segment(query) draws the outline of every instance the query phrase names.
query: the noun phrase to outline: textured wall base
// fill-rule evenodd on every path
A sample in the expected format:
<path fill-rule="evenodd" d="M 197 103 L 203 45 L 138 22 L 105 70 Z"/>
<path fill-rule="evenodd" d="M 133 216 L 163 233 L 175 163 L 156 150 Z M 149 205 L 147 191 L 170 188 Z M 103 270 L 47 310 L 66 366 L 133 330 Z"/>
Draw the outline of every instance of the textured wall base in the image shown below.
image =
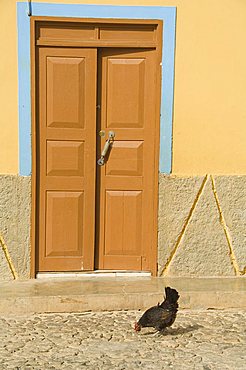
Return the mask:
<path fill-rule="evenodd" d="M 24 279 L 29 278 L 30 274 L 30 238 L 31 186 L 31 178 L 11 175 L 0 175 L 0 280 L 9 280 L 17 278 Z"/>
<path fill-rule="evenodd" d="M 237 276 L 246 275 L 246 176 L 224 176 L 182 177 L 160 175 L 159 190 L 159 236 L 158 257 L 159 275 L 168 276 L 187 276 L 191 277 L 210 276 Z M 25 279 L 30 277 L 30 241 L 31 191 L 31 177 L 0 175 L 0 280 Z"/>
<path fill-rule="evenodd" d="M 183 178 L 174 176 L 160 175 L 159 188 L 159 210 L 158 257 L 159 275 L 168 276 L 237 276 L 246 274 L 246 251 L 246 176 L 219 176 L 189 177 Z"/>

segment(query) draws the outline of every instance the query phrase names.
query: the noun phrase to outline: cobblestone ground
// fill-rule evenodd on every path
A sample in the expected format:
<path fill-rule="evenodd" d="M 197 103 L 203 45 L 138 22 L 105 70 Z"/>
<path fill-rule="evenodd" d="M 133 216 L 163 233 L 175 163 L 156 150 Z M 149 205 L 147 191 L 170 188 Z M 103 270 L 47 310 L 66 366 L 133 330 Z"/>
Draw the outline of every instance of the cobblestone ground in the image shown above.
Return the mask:
<path fill-rule="evenodd" d="M 133 324 L 142 314 L 137 311 L 103 312 L 99 313 L 94 312 L 65 314 L 44 314 L 18 317 L 14 316 L 0 316 L 0 369 L 43 369 L 47 370 L 54 369 L 106 369 L 159 369 L 201 369 L 205 370 L 214 369 L 246 369 L 246 311 L 188 311 L 184 310 L 179 312 L 173 327 L 166 330 L 164 334 L 153 335 L 154 329 L 144 329 L 139 333 L 134 333 Z"/>

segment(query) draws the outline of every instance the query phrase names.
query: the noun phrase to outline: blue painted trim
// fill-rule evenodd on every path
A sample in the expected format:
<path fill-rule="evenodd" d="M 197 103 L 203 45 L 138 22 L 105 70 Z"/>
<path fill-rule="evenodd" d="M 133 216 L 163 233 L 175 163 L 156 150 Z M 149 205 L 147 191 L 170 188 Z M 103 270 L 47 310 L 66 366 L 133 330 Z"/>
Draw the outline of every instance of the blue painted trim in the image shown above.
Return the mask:
<path fill-rule="evenodd" d="M 31 175 L 31 103 L 31 97 L 30 90 L 31 92 L 30 70 L 31 72 L 30 63 L 30 19 L 27 14 L 27 10 L 26 3 L 18 3 L 17 6 L 18 39 L 18 96 L 19 118 L 19 174 L 25 176 Z"/>
<path fill-rule="evenodd" d="M 88 5 L 76 4 L 61 4 L 39 3 L 32 3 L 32 16 L 39 16 L 70 17 L 93 18 L 115 18 L 138 19 L 156 19 L 163 20 L 164 26 L 162 73 L 161 119 L 160 128 L 160 161 L 159 168 L 161 173 L 170 173 L 172 161 L 172 128 L 173 106 L 174 66 L 175 42 L 176 12 L 176 7 L 133 6 Z M 19 169 L 20 175 L 29 175 L 31 172 L 31 103 L 30 92 L 31 88 L 30 75 L 30 17 L 28 17 L 27 3 L 17 3 L 18 37 L 18 64 L 19 98 Z"/>

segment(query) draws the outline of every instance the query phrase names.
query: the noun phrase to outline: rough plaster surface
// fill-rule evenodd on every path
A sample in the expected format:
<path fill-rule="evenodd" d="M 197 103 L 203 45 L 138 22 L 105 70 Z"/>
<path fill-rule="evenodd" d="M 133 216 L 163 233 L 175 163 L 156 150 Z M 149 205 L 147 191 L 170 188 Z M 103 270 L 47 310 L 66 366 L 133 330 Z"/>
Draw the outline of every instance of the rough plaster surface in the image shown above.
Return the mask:
<path fill-rule="evenodd" d="M 173 258 L 167 271 L 168 276 L 229 276 L 236 275 L 231 263 L 228 244 L 223 227 L 220 221 L 220 214 L 215 199 L 210 178 L 209 177 L 202 192 L 177 250 Z"/>
<path fill-rule="evenodd" d="M 241 273 L 246 272 L 246 202 L 246 176 L 232 176 L 228 177 L 224 176 L 214 176 L 215 187 L 224 217 L 226 225 L 227 226 L 234 253 Z"/>
<path fill-rule="evenodd" d="M 204 177 L 187 177 L 183 178 L 179 177 L 160 174 L 159 179 L 159 205 L 158 228 L 158 259 L 159 271 L 165 266 L 172 251 L 173 250 L 187 219 L 192 206 L 204 180 Z"/>
<path fill-rule="evenodd" d="M 159 241 L 158 254 L 159 272 L 168 264 L 163 274 L 173 276 L 234 276 L 235 272 L 230 259 L 228 241 L 225 235 L 225 231 L 220 219 L 220 215 L 213 191 L 210 176 L 202 189 L 205 177 L 182 177 L 160 175 L 159 184 Z M 12 264 L 19 278 L 29 278 L 30 270 L 30 222 L 31 178 L 7 175 L 0 175 L 0 232 L 8 249 Z M 214 176 L 214 182 L 219 204 L 223 215 L 233 250 L 241 273 L 245 273 L 246 255 L 246 176 Z M 11 280 L 13 277 L 3 251 L 0 246 L 0 280 Z M 176 252 L 172 254 L 177 246 Z"/>
<path fill-rule="evenodd" d="M 18 278 L 28 278 L 30 274 L 30 225 L 31 181 L 30 177 L 24 177 L 8 175 L 0 175 L 0 232 L 3 237 L 9 253 L 11 261 L 18 276 Z M 3 279 L 2 270 L 0 272 L 0 279 Z"/>
<path fill-rule="evenodd" d="M 13 280 L 13 276 L 10 269 L 3 250 L 0 246 L 0 280 Z"/>

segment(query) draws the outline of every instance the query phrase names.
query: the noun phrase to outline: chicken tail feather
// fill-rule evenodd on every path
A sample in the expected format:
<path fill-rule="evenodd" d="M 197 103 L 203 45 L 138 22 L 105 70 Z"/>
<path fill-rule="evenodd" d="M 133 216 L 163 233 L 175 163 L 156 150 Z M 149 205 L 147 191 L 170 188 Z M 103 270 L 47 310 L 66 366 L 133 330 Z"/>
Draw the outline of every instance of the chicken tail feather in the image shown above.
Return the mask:
<path fill-rule="evenodd" d="M 178 302 L 179 296 L 178 292 L 174 289 L 169 287 L 165 287 L 165 298 L 163 302 L 161 303 L 160 307 L 162 307 L 164 309 L 170 309 L 177 310 L 178 308 Z"/>

